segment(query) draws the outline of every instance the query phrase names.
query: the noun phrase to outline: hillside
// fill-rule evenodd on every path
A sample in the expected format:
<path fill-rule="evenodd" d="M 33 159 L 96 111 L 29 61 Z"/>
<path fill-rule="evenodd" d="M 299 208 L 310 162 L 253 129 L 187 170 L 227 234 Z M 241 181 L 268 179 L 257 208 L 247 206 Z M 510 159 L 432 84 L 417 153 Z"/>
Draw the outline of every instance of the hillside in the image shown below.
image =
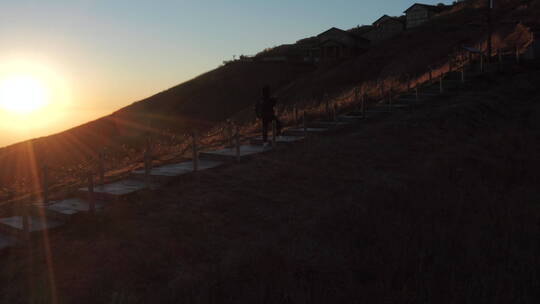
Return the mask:
<path fill-rule="evenodd" d="M 390 88 L 403 87 L 408 77 L 414 81 L 420 78 L 425 78 L 430 67 L 436 69 L 447 64 L 450 55 L 454 55 L 461 45 L 481 46 L 485 41 L 485 20 L 482 8 L 472 7 L 459 9 L 435 19 L 424 26 L 407 31 L 392 39 L 373 47 L 366 53 L 351 60 L 316 66 L 290 63 L 250 62 L 234 62 L 218 68 L 187 82 L 121 109 L 109 116 L 58 134 L 10 146 L 0 150 L 0 165 L 3 169 L 0 179 L 4 188 L 4 198 L 13 195 L 12 191 L 26 192 L 36 184 L 38 169 L 44 162 L 55 169 L 53 180 L 76 179 L 92 164 L 97 152 L 107 146 L 108 170 L 117 169 L 140 161 L 145 135 L 149 134 L 163 146 L 169 146 L 172 151 L 184 141 L 184 135 L 195 129 L 208 130 L 230 117 L 236 117 L 240 123 L 253 120 L 252 104 L 258 97 L 262 84 L 271 84 L 283 107 L 295 105 L 301 107 L 327 100 L 350 99 L 354 88 L 361 87 L 363 91 L 371 93 L 375 100 L 379 87 Z M 520 1 L 505 1 L 495 13 L 495 48 L 512 48 L 523 43 L 523 39 L 514 34 L 522 30 L 516 26 L 518 21 L 535 21 L 540 8 L 539 1 L 529 1 L 529 9 L 523 9 Z"/>
<path fill-rule="evenodd" d="M 156 192 L 143 193 L 132 200 L 116 203 L 96 220 L 83 217 L 74 219 L 68 229 L 48 234 L 46 246 L 37 239 L 33 245 L 33 255 L 27 260 L 22 249 L 5 254 L 0 270 L 0 302 L 20 303 L 29 298 L 35 302 L 46 303 L 52 297 L 60 303 L 383 303 L 536 303 L 540 297 L 537 278 L 540 262 L 538 187 L 540 162 L 536 155 L 540 145 L 540 72 L 539 68 L 513 67 L 502 72 L 485 75 L 462 88 L 458 93 L 448 93 L 410 111 L 400 111 L 374 118 L 331 136 L 312 137 L 307 143 L 284 148 L 251 161 L 202 172 L 194 179 L 178 181 Z"/>
<path fill-rule="evenodd" d="M 0 150 L 0 164 L 3 168 L 0 177 L 4 187 L 15 181 L 21 184 L 31 184 L 37 173 L 35 168 L 40 168 L 40 164 L 46 163 L 53 168 L 60 169 L 64 172 L 77 174 L 78 168 L 83 167 L 104 147 L 108 147 L 109 167 L 128 164 L 135 160 L 128 157 L 144 148 L 143 140 L 145 135 L 149 133 L 158 138 L 161 136 L 167 139 L 172 136 L 178 136 L 196 129 L 206 130 L 252 104 L 259 96 L 261 87 L 265 84 L 269 84 L 276 88 L 283 87 L 301 75 L 312 71 L 314 67 L 303 65 L 291 65 L 279 63 L 259 63 L 232 64 L 218 68 L 192 80 L 133 104 L 110 115 L 61 133 L 9 146 Z"/>

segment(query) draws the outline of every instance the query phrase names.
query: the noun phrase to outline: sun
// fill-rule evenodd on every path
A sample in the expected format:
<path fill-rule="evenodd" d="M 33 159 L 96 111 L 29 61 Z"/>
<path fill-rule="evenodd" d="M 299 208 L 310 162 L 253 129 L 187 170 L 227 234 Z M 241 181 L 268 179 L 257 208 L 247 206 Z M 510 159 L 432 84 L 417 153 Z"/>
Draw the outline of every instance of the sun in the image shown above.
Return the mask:
<path fill-rule="evenodd" d="M 13 75 L 0 80 L 0 107 L 9 112 L 20 114 L 24 114 L 36 111 L 44 107 L 48 102 L 48 93 L 45 84 L 35 77 L 28 75 Z"/>

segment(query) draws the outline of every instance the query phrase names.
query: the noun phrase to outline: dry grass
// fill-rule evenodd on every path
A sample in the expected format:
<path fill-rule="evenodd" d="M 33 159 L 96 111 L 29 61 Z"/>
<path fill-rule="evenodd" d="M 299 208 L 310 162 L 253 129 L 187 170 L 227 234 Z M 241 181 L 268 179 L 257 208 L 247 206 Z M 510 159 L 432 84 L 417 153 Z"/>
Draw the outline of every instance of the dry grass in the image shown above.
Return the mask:
<path fill-rule="evenodd" d="M 535 303 L 539 299 L 537 274 L 540 254 L 537 187 L 539 180 L 540 162 L 536 156 L 540 143 L 540 97 L 536 88 L 540 80 L 540 72 L 519 69 L 482 77 L 459 96 L 447 95 L 431 106 L 374 120 L 356 129 L 319 138 L 247 162 L 201 173 L 194 179 L 179 181 L 158 192 L 148 193 L 111 207 L 96 220 L 77 218 L 69 228 L 50 236 L 55 293 L 61 303 L 180 303 L 356 303 L 360 302 L 439 303 Z M 5 254 L 0 270 L 0 302 L 21 303 L 30 297 L 49 303 L 52 285 L 41 241 L 35 241 L 32 263 L 23 259 L 24 249 Z M 28 273 L 33 275 L 29 290 L 24 290 Z"/>
<path fill-rule="evenodd" d="M 136 103 L 110 116 L 62 133 L 9 147 L 0 152 L 0 164 L 3 168 L 0 178 L 3 182 L 0 195 L 3 201 L 27 199 L 31 196 L 39 196 L 40 168 L 45 162 L 51 168 L 50 175 L 54 195 L 61 196 L 81 185 L 88 170 L 95 170 L 97 154 L 105 148 L 108 178 L 116 179 L 126 175 L 130 170 L 141 166 L 147 134 L 151 134 L 156 164 L 189 157 L 190 133 L 194 128 L 204 132 L 202 145 L 207 149 L 224 146 L 228 141 L 223 120 L 230 117 L 240 125 L 242 134 L 249 136 L 261 128 L 253 117 L 252 104 L 258 97 L 260 86 L 269 84 L 278 89 L 276 93 L 281 103 L 280 116 L 286 125 L 296 124 L 295 109 L 307 112 L 310 119 L 326 117 L 326 107 L 337 107 L 342 111 L 357 108 L 356 89 L 362 95 L 367 94 L 369 103 L 377 102 L 389 94 L 393 95 L 428 81 L 430 69 L 434 79 L 450 69 L 449 60 L 458 65 L 465 59 L 455 46 L 466 44 L 485 50 L 485 32 L 481 27 L 469 25 L 480 22 L 481 7 L 472 2 L 472 7 L 456 10 L 437 19 L 427 26 L 412 30 L 374 48 L 362 56 L 350 61 L 314 68 L 309 66 L 267 63 L 234 63 L 207 73 L 193 80 Z M 529 11 L 519 10 L 521 4 L 515 1 L 503 1 L 495 14 L 497 22 L 494 40 L 495 49 L 512 50 L 517 46 L 523 46 L 530 38 L 525 28 L 507 22 L 525 18 L 538 11 L 538 1 L 531 2 Z"/>

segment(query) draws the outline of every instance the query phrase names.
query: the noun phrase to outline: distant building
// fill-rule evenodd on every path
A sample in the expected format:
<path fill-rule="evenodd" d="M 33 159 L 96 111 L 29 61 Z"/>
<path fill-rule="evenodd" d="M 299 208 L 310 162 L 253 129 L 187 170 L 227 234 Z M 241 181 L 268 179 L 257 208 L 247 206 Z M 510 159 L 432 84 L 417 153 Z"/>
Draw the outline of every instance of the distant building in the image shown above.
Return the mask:
<path fill-rule="evenodd" d="M 362 53 L 369 48 L 370 42 L 369 40 L 346 31 L 334 27 L 322 33 L 317 36 L 318 43 L 309 50 L 309 60 L 314 61 L 329 61 L 350 58 Z"/>
<path fill-rule="evenodd" d="M 389 39 L 397 35 L 405 30 L 405 22 L 404 18 L 398 17 L 391 17 L 387 15 L 384 15 L 373 23 L 371 30 L 366 32 L 361 36 L 375 43 Z"/>
<path fill-rule="evenodd" d="M 435 16 L 448 8 L 448 6 L 444 5 L 430 5 L 415 3 L 404 12 L 406 15 L 406 26 L 408 29 L 416 27 L 430 20 Z"/>
<path fill-rule="evenodd" d="M 535 29 L 537 30 L 531 34 L 533 38 L 531 46 L 532 56 L 533 59 L 537 59 L 540 58 L 540 27 L 539 29 Z"/>
<path fill-rule="evenodd" d="M 540 26 L 536 25 L 530 25 L 526 27 L 528 29 L 531 36 L 530 38 L 530 42 L 524 54 L 524 59 L 532 60 L 540 58 Z"/>

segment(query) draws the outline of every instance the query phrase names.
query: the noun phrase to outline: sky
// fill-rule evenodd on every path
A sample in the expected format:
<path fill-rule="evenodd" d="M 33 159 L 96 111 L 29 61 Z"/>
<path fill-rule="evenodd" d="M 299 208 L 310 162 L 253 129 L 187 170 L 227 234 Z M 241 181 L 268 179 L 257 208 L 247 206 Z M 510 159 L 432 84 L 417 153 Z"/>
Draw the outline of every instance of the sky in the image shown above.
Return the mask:
<path fill-rule="evenodd" d="M 111 113 L 125 106 L 181 83 L 218 66 L 235 55 L 252 55 L 265 48 L 287 43 L 293 43 L 299 39 L 315 35 L 333 26 L 346 29 L 359 25 L 370 24 L 384 14 L 399 15 L 414 2 L 406 0 L 233 0 L 163 0 L 159 1 L 117 0 L 0 0 L 0 98 L 2 94 L 2 82 L 13 83 L 13 78 L 28 75 L 42 84 L 40 89 L 28 89 L 30 98 L 45 89 L 48 103 L 38 110 L 23 113 L 7 109 L 0 109 L 0 146 L 55 133 Z M 23 87 L 32 87 L 31 82 L 20 81 Z M 435 4 L 442 1 L 422 1 L 426 4 Z"/>

